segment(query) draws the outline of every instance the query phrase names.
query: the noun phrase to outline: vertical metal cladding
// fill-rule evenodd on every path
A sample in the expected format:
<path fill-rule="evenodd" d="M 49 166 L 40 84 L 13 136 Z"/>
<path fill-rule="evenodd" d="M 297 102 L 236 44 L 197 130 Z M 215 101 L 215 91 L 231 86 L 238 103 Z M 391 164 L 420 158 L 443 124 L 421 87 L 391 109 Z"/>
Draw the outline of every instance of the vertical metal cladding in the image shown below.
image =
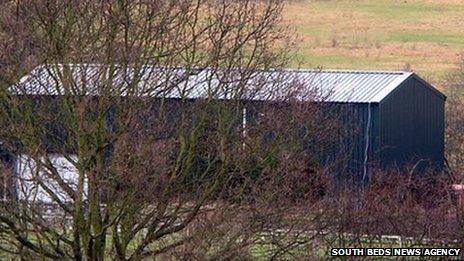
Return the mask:
<path fill-rule="evenodd" d="M 346 156 L 346 164 L 340 169 L 338 174 L 345 178 L 350 178 L 358 182 L 367 182 L 369 177 L 369 173 L 373 165 L 377 164 L 379 159 L 377 154 L 379 143 L 379 107 L 378 103 L 338 103 L 333 105 L 337 107 L 340 114 L 340 118 L 343 124 L 343 130 L 345 137 L 343 137 L 343 149 Z"/>
<path fill-rule="evenodd" d="M 413 74 L 379 102 L 365 103 L 332 103 L 338 107 L 344 127 L 349 133 L 345 142 L 344 149 L 348 156 L 346 165 L 339 172 L 354 178 L 356 181 L 367 182 L 369 173 L 374 168 L 402 168 L 413 165 L 418 170 L 430 167 L 437 169 L 442 169 L 444 164 L 444 108 L 446 97 L 416 75 Z"/>
<path fill-rule="evenodd" d="M 433 166 L 439 169 L 443 167 L 444 157 L 444 106 L 446 97 L 434 89 L 429 88 L 428 84 L 417 76 L 413 75 L 396 89 L 380 103 L 380 154 L 383 167 L 394 166 L 404 166 L 408 164 L 420 166 Z"/>

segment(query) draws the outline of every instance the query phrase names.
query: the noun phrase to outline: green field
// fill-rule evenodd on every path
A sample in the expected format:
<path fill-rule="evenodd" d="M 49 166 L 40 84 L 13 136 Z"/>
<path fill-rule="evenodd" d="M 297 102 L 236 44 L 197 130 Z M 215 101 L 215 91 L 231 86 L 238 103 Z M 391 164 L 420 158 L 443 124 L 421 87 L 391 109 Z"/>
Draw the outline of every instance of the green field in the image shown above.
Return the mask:
<path fill-rule="evenodd" d="M 464 1 L 460 0 L 314 0 L 301 0 L 288 3 L 284 12 L 285 23 L 296 29 L 299 39 L 299 48 L 293 66 L 308 67 L 365 69 L 412 70 L 429 80 L 440 88 L 444 87 L 444 80 L 459 67 L 461 57 L 464 52 Z"/>

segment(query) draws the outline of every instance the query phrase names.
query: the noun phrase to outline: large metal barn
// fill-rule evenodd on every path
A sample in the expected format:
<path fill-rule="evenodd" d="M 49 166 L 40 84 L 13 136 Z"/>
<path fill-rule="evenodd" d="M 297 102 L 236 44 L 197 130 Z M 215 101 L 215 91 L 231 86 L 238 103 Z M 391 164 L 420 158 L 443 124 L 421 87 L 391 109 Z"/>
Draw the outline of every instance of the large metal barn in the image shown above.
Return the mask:
<path fill-rule="evenodd" d="M 333 86 L 334 95 L 330 96 L 329 101 L 341 107 L 348 107 L 348 121 L 352 122 L 351 126 L 357 126 L 360 130 L 353 140 L 352 155 L 348 171 L 354 174 L 362 175 L 364 180 L 372 168 L 403 168 L 408 165 L 420 168 L 429 167 L 441 170 L 444 164 L 444 108 L 447 97 L 413 72 L 389 71 L 355 71 L 327 70 L 319 73 L 315 77 L 321 86 Z"/>
<path fill-rule="evenodd" d="M 408 165 L 427 166 L 439 169 L 444 166 L 444 108 L 446 97 L 431 85 L 412 72 L 392 71 L 316 70 L 285 69 L 260 71 L 260 75 L 265 75 L 271 86 L 280 81 L 295 82 L 322 94 L 323 99 L 313 99 L 307 102 L 320 103 L 343 113 L 343 120 L 347 126 L 359 130 L 350 139 L 347 153 L 349 158 L 343 169 L 336 170 L 340 173 L 347 173 L 359 181 L 367 181 L 370 172 L 376 168 L 402 168 Z M 175 101 L 184 98 L 192 100 L 202 98 L 208 95 L 208 89 L 213 84 L 234 85 L 219 78 L 220 70 L 204 69 L 185 78 L 186 69 L 179 68 L 171 71 L 178 75 L 168 81 L 172 84 L 185 86 L 181 93 L 176 87 L 170 92 L 164 94 L 163 99 Z M 25 76 L 14 86 L 10 87 L 10 92 L 14 95 L 24 95 L 37 97 L 41 99 L 55 99 L 61 95 L 69 95 L 60 92 L 59 83 L 48 66 L 43 65 L 38 67 Z M 250 100 L 248 104 L 280 101 L 274 89 L 265 87 L 252 97 L 245 95 L 240 97 Z M 71 73 L 78 83 L 84 78 L 95 74 L 102 65 L 70 65 L 71 70 L 76 69 Z M 158 73 L 160 67 L 145 67 L 139 81 L 149 85 L 160 80 Z M 3 162 L 9 162 L 17 172 L 25 155 L 14 155 L 3 151 Z M 76 95 L 87 95 L 98 96 L 98 91 L 91 88 Z M 252 108 L 244 108 L 244 122 L 251 117 Z M 215 97 L 222 100 L 235 99 L 219 93 Z M 50 154 L 59 162 L 61 157 L 50 150 Z M 246 81 L 239 80 L 240 84 L 254 84 Z M 152 92 L 141 95 L 153 96 Z M 127 95 L 121 92 L 117 95 Z"/>

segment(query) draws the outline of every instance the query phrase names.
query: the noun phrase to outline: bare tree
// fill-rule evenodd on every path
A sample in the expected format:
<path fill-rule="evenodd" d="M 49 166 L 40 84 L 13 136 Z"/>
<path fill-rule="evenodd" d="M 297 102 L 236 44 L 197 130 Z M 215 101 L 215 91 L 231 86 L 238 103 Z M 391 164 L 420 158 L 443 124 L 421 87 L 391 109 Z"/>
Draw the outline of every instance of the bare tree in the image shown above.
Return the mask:
<path fill-rule="evenodd" d="M 315 94 L 295 83 L 279 79 L 279 70 L 268 73 L 269 68 L 281 68 L 288 61 L 291 38 L 280 22 L 281 1 L 208 1 L 69 1 L 42 0 L 38 1 L 8 1 L 1 4 L 1 98 L 0 120 L 3 127 L 0 133 L 6 166 L 15 164 L 16 177 L 10 182 L 11 171 L 5 171 L 4 183 L 11 196 L 1 204 L 0 226 L 1 248 L 5 251 L 28 258 L 67 258 L 79 260 L 102 260 L 106 257 L 135 260 L 150 256 L 168 255 L 180 258 L 190 257 L 227 259 L 235 255 L 248 255 L 254 246 L 261 246 L 269 256 L 288 255 L 294 248 L 311 240 L 309 236 L 299 237 L 299 231 L 322 229 L 316 221 L 325 215 L 316 204 L 300 204 L 324 194 L 325 184 L 322 178 L 326 167 L 314 152 L 329 143 L 336 133 L 336 121 L 321 112 L 314 103 L 301 102 L 303 95 L 309 99 Z M 301 179 L 311 182 L 317 190 L 295 187 Z M 270 100 L 275 104 L 267 107 L 262 103 Z M 299 212 L 312 215 L 292 215 Z"/>

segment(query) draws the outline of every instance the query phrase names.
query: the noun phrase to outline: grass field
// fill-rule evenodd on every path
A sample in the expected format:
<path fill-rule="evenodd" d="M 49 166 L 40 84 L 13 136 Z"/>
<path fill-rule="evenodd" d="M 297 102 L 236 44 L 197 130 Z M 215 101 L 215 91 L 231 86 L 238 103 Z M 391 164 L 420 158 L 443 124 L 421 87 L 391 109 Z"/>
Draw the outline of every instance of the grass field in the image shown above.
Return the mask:
<path fill-rule="evenodd" d="M 458 0 L 295 0 L 288 3 L 284 13 L 286 23 L 296 29 L 299 37 L 299 50 L 292 66 L 333 68 L 414 70 L 440 88 L 444 87 L 443 80 L 458 68 L 461 57 L 464 52 L 464 0 Z"/>

